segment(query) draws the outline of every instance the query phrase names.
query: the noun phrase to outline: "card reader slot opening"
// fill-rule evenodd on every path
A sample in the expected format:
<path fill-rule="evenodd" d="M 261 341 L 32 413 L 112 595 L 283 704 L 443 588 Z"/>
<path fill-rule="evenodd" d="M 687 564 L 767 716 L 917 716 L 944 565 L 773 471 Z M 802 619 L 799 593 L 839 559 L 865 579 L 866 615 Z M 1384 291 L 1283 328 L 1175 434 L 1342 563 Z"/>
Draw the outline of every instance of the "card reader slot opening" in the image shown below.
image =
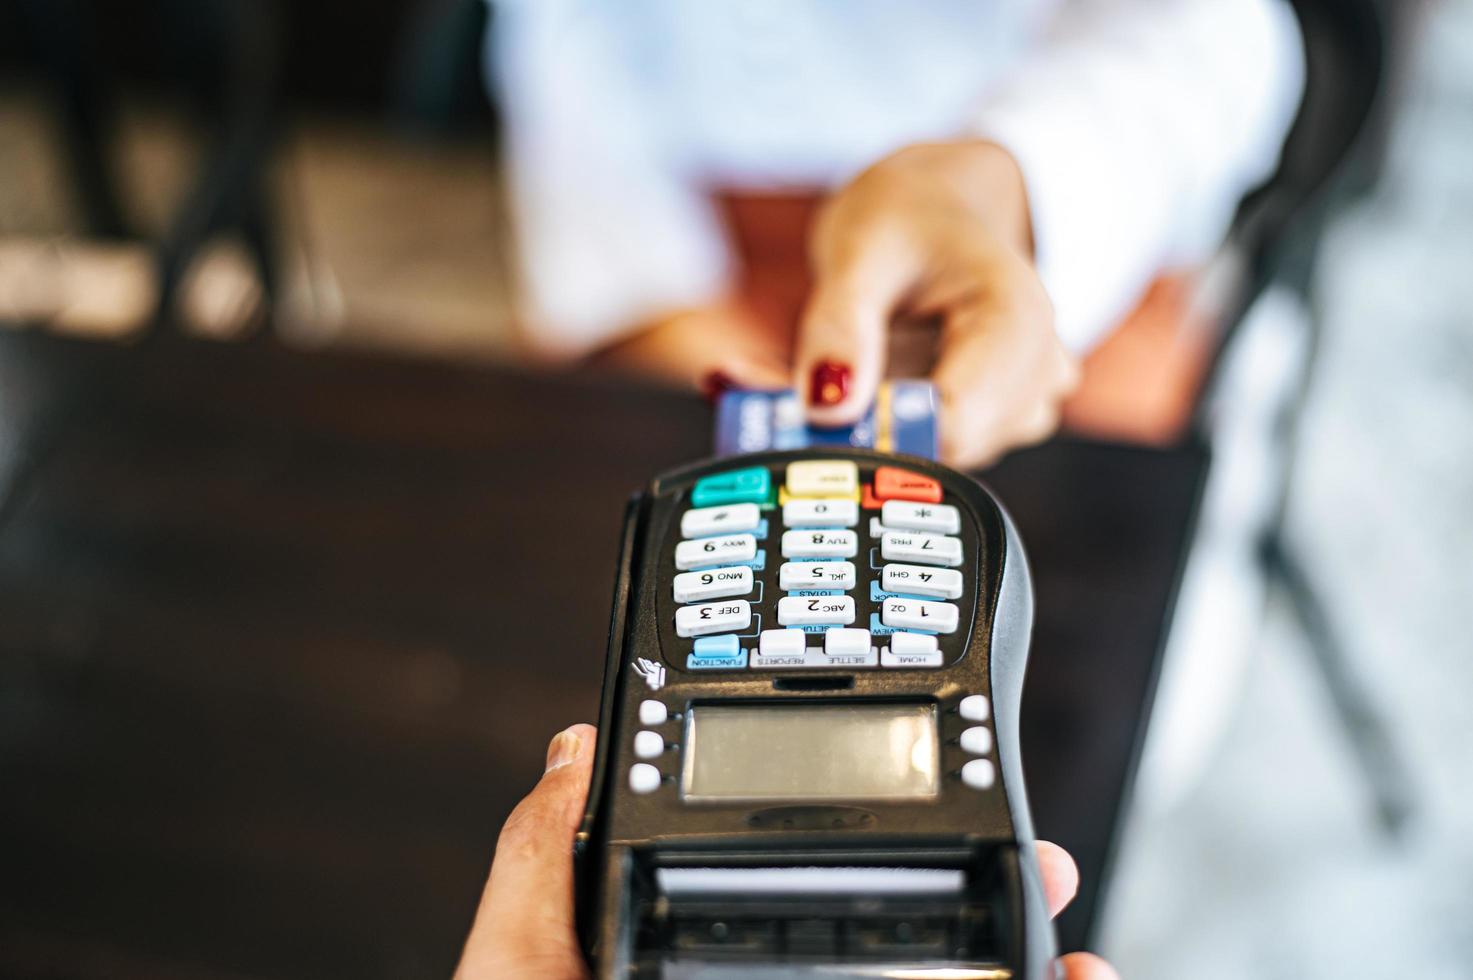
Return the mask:
<path fill-rule="evenodd" d="M 737 873 L 732 880 L 751 890 L 722 892 L 719 867 L 696 887 L 682 879 L 666 890 L 669 875 L 643 879 L 654 888 L 635 901 L 638 976 L 662 977 L 660 964 L 676 961 L 775 963 L 874 963 L 897 961 L 937 964 L 963 963 L 1006 971 L 1005 915 L 994 862 L 983 853 L 966 868 L 820 868 L 774 867 L 774 882 Z M 870 872 L 868 885 L 849 890 L 829 886 L 820 873 L 812 890 L 783 890 L 781 872 L 812 871 Z M 898 886 L 886 885 L 884 874 L 895 874 Z M 936 875 L 935 886 L 923 880 L 927 873 Z"/>

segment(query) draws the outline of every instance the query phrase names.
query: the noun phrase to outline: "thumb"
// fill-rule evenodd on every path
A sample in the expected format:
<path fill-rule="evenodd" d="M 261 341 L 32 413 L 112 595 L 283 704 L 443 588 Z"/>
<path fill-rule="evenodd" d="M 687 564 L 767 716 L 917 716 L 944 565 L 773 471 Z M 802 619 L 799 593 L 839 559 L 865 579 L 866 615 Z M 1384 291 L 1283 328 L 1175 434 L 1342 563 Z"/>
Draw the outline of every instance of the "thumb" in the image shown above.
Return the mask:
<path fill-rule="evenodd" d="M 575 932 L 573 882 L 573 839 L 583 813 L 590 782 L 596 729 L 587 725 L 575 725 L 557 735 L 549 746 L 546 771 L 534 790 L 516 806 L 500 833 L 491 872 L 456 975 L 457 980 L 532 978 L 551 980 L 575 980 L 587 976 Z"/>
<path fill-rule="evenodd" d="M 834 427 L 856 423 L 870 407 L 884 374 L 888 329 L 892 315 L 906 292 L 913 276 L 912 250 L 896 236 L 884 235 L 870 227 L 836 228 L 831 221 L 819 240 L 843 243 L 834 248 L 816 248 L 814 285 L 798 329 L 795 355 L 795 387 L 803 396 L 808 420 L 814 425 Z"/>
<path fill-rule="evenodd" d="M 1090 953 L 1072 953 L 1061 958 L 1058 962 L 1063 980 L 1119 980 L 1119 974 L 1105 961 Z"/>

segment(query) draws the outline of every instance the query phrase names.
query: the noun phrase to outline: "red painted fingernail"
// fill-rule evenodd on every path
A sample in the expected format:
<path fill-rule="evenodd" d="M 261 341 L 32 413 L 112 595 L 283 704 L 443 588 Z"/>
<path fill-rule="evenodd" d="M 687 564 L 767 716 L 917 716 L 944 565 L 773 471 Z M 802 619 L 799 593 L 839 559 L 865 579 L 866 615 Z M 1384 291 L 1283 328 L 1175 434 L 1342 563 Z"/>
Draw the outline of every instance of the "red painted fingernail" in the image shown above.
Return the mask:
<path fill-rule="evenodd" d="M 707 373 L 703 378 L 700 385 L 701 392 L 708 402 L 715 404 L 721 395 L 737 386 L 734 380 L 722 370 L 714 370 Z"/>
<path fill-rule="evenodd" d="M 848 393 L 851 375 L 851 369 L 846 365 L 830 361 L 821 361 L 814 367 L 810 381 L 809 400 L 810 404 L 821 406 L 832 406 L 841 402 Z"/>

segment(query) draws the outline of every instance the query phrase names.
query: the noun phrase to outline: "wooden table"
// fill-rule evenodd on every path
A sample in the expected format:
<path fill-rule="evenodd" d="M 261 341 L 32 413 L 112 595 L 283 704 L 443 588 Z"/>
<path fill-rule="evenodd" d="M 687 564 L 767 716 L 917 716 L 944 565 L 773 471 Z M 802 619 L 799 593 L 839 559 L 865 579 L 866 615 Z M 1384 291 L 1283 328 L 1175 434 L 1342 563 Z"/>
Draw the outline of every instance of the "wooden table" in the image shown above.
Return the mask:
<path fill-rule="evenodd" d="M 130 348 L 0 333 L 0 933 L 0 975 L 83 977 L 445 977 L 456 959 L 504 815 L 539 773 L 546 740 L 566 723 L 594 718 L 620 513 L 627 494 L 658 472 L 709 451 L 710 410 L 695 398 L 584 377 L 540 377 L 371 356 L 286 351 L 269 340 L 232 346 L 161 338 Z M 1076 854 L 1086 885 L 1060 929 L 1067 947 L 1086 941 L 1109 864 L 1153 689 L 1163 630 L 1204 469 L 1203 456 L 1060 441 L 1016 455 L 985 476 L 1014 513 L 1034 565 L 1039 615 L 1024 713 L 1025 762 L 1039 831 Z"/>

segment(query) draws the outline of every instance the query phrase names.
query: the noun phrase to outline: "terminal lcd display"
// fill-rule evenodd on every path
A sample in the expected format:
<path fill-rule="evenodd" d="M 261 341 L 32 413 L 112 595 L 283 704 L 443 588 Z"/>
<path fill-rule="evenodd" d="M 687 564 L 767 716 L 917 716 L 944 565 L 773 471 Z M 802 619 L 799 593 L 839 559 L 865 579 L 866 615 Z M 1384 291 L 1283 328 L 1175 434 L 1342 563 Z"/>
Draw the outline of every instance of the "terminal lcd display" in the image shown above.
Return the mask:
<path fill-rule="evenodd" d="M 939 743 L 935 707 L 930 704 L 847 703 L 827 704 L 697 705 L 689 713 L 682 779 L 682 796 L 691 802 L 791 802 L 849 800 L 908 800 L 935 797 L 939 789 Z"/>

